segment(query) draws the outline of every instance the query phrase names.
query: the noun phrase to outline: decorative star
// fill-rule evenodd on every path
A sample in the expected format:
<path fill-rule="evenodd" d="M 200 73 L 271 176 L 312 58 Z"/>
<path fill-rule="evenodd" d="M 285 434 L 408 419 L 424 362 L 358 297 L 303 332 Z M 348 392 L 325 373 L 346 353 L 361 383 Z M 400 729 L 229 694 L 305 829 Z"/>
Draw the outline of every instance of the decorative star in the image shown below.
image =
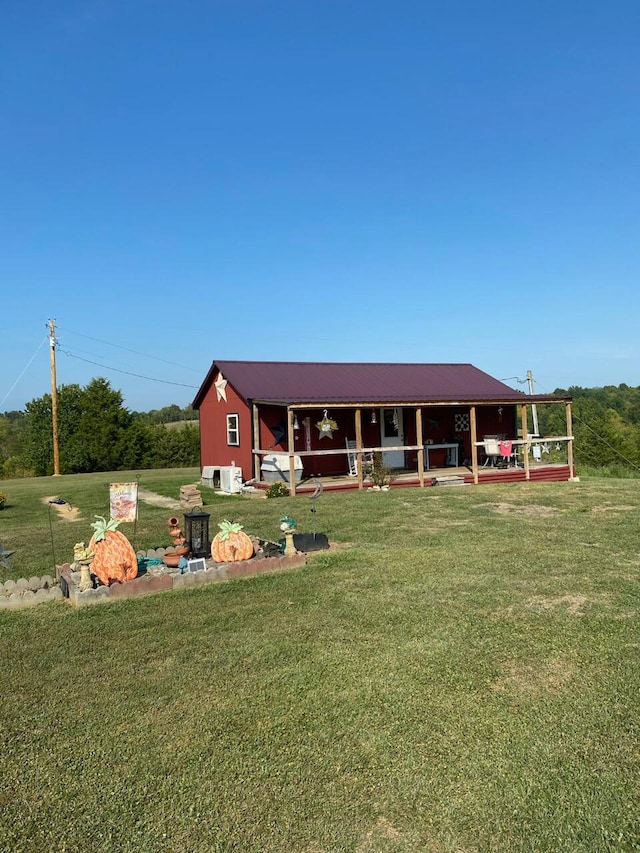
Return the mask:
<path fill-rule="evenodd" d="M 332 419 L 329 418 L 326 410 L 324 410 L 323 417 L 320 421 L 316 423 L 316 426 L 319 431 L 319 439 L 326 438 L 332 439 L 333 435 L 333 431 L 338 429 L 337 423 Z"/>
<path fill-rule="evenodd" d="M 543 453 L 548 454 L 550 451 L 550 447 L 548 443 L 546 442 L 542 444 L 542 452 L 545 452 Z"/>
<path fill-rule="evenodd" d="M 214 383 L 216 389 L 217 399 L 218 403 L 222 398 L 226 403 L 227 399 L 226 394 L 226 389 L 227 381 L 220 372 L 217 378 Z"/>
<path fill-rule="evenodd" d="M 328 422 L 318 422 L 317 426 L 319 430 L 319 439 L 326 438 L 332 439 L 333 433 L 331 426 Z"/>

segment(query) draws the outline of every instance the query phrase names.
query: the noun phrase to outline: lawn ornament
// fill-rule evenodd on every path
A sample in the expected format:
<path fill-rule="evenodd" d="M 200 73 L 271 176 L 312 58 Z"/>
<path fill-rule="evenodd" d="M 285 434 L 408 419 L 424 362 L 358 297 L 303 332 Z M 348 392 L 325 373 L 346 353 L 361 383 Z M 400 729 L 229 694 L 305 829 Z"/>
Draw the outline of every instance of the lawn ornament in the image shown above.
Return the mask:
<path fill-rule="evenodd" d="M 285 556 L 294 556 L 297 552 L 294 543 L 294 534 L 297 526 L 295 520 L 286 515 L 281 517 L 280 522 L 280 529 L 284 532 L 285 543 L 283 552 Z"/>
<path fill-rule="evenodd" d="M 293 543 L 296 552 L 309 552 L 329 549 L 329 543 L 326 534 L 316 532 L 317 522 L 317 499 L 322 494 L 323 488 L 321 481 L 316 479 L 314 491 L 311 495 L 311 506 L 310 510 L 312 517 L 312 533 L 299 533 L 294 530 Z"/>
<path fill-rule="evenodd" d="M 179 525 L 179 520 L 175 517 L 170 517 L 167 522 L 169 530 L 169 534 L 172 538 L 174 547 L 179 547 L 185 544 L 186 540 Z"/>
<path fill-rule="evenodd" d="M 74 563 L 72 567 L 80 571 L 81 575 L 78 587 L 79 591 L 83 592 L 94 587 L 91 578 L 90 565 L 94 557 L 94 555 L 90 548 L 87 548 L 84 542 L 74 544 Z"/>
<path fill-rule="evenodd" d="M 111 519 L 108 523 L 104 517 L 96 516 L 97 521 L 91 525 L 95 532 L 90 541 L 88 548 L 94 552 L 94 557 L 91 563 L 91 570 L 105 586 L 115 582 L 124 582 L 134 579 L 138 573 L 138 564 L 136 554 L 131 544 L 125 535 L 117 529 L 119 522 Z"/>
<path fill-rule="evenodd" d="M 169 530 L 168 531 L 173 540 L 172 544 L 173 550 L 165 554 L 164 561 L 167 566 L 172 567 L 180 567 L 180 560 L 188 554 L 189 549 L 186 543 L 186 539 L 179 525 L 179 520 L 175 517 L 170 517 L 167 522 Z"/>
<path fill-rule="evenodd" d="M 216 563 L 231 562 L 250 559 L 254 552 L 254 546 L 249 536 L 244 532 L 241 524 L 224 520 L 219 524 L 220 532 L 214 537 L 211 547 L 211 556 Z"/>

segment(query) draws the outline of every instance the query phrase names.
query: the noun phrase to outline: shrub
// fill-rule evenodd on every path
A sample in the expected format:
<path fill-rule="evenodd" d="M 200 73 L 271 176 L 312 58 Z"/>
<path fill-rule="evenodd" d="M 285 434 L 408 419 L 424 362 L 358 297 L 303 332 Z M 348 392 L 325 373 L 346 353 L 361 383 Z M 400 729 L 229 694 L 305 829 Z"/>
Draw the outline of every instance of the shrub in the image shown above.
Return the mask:
<path fill-rule="evenodd" d="M 375 450 L 371 461 L 364 462 L 363 471 L 365 477 L 371 479 L 375 486 L 380 486 L 387 485 L 392 481 L 391 469 L 384 464 L 382 452 Z"/>
<path fill-rule="evenodd" d="M 13 479 L 34 477 L 35 475 L 33 470 L 21 456 L 9 456 L 0 469 L 2 473 L 2 479 Z"/>
<path fill-rule="evenodd" d="M 268 488 L 266 494 L 266 498 L 273 498 L 284 497 L 289 495 L 289 489 L 287 485 L 283 482 L 273 482 Z"/>

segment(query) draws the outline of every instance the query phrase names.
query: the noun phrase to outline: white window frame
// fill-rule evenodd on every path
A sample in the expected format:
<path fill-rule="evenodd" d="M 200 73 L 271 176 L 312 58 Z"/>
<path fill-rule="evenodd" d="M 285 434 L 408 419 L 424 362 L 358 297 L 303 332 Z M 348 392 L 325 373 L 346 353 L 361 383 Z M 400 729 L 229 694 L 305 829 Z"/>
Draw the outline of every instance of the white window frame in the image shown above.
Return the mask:
<path fill-rule="evenodd" d="M 240 433 L 239 414 L 236 413 L 226 414 L 227 440 L 228 446 L 240 446 Z"/>

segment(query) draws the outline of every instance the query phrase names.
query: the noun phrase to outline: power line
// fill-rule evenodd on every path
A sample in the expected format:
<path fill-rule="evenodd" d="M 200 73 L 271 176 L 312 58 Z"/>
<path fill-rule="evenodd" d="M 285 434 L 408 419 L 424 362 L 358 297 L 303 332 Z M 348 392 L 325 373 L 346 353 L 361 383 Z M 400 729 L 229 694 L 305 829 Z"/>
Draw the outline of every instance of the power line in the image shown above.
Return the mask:
<path fill-rule="evenodd" d="M 16 380 L 0 403 L 0 407 L 3 405 L 16 386 L 31 364 L 42 347 L 48 340 L 48 334 L 42 341 L 35 351 L 27 364 Z"/>
<path fill-rule="evenodd" d="M 514 380 L 520 384 L 526 384 L 528 380 L 526 379 L 520 379 L 519 377 L 513 376 L 514 377 L 510 377 L 503 379 L 499 381 L 505 382 Z"/>
<path fill-rule="evenodd" d="M 591 427 L 587 423 L 577 416 L 574 411 L 573 415 L 574 419 L 579 422 L 591 432 L 599 440 L 608 446 L 612 450 L 622 459 L 629 463 L 635 470 L 640 470 L 640 466 L 635 463 L 626 457 Z"/>
<path fill-rule="evenodd" d="M 174 382 L 167 380 L 150 377 L 132 372 L 101 364 L 74 354 L 66 350 L 60 349 L 59 351 L 68 356 L 96 366 L 104 370 L 108 370 L 132 376 L 146 380 L 171 385 L 195 389 L 197 390 L 199 386 L 192 385 L 184 383 Z"/>
<path fill-rule="evenodd" d="M 71 330 L 67 328 L 58 326 L 58 330 L 63 329 L 75 335 L 116 348 L 147 358 L 161 362 L 172 366 L 196 371 L 196 368 L 183 366 L 168 360 L 166 360 L 148 353 L 143 353 L 130 348 L 115 343 L 111 341 L 107 341 L 91 336 Z M 180 384 L 178 383 L 169 383 L 172 384 Z"/>

